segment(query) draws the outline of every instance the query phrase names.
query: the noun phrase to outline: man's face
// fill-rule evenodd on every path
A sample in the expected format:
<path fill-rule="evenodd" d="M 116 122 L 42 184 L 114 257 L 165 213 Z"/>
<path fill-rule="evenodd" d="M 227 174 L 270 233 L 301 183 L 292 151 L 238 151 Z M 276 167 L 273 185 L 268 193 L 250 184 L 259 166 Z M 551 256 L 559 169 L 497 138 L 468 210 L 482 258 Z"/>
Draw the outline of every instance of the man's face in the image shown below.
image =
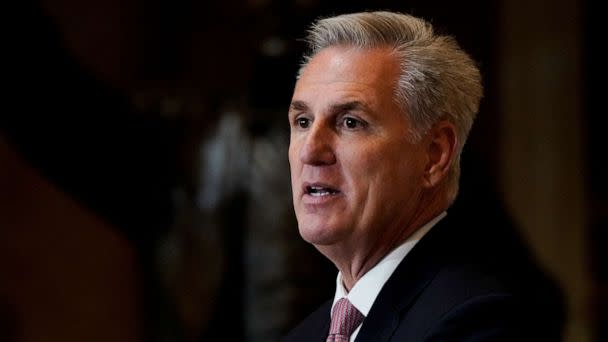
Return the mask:
<path fill-rule="evenodd" d="M 409 223 L 420 199 L 426 158 L 425 148 L 408 140 L 409 121 L 393 99 L 399 65 L 388 49 L 359 49 L 344 47 L 332 47 L 319 51 L 305 68 L 296 84 L 289 112 L 291 135 L 289 151 L 294 207 L 302 237 L 324 252 L 333 247 L 345 248 L 349 251 L 370 253 L 386 244 L 394 244 Z"/>

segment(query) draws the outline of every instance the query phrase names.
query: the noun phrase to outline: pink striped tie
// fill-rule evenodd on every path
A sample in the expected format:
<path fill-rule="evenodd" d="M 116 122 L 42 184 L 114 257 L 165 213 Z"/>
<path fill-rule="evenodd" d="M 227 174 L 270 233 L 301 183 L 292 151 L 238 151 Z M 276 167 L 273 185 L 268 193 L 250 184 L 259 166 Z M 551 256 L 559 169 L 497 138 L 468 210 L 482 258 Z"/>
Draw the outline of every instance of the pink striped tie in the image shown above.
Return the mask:
<path fill-rule="evenodd" d="M 349 342 L 350 336 L 363 320 L 364 318 L 363 314 L 356 309 L 346 298 L 341 298 L 335 305 L 332 312 L 332 317 L 329 335 L 326 342 Z"/>

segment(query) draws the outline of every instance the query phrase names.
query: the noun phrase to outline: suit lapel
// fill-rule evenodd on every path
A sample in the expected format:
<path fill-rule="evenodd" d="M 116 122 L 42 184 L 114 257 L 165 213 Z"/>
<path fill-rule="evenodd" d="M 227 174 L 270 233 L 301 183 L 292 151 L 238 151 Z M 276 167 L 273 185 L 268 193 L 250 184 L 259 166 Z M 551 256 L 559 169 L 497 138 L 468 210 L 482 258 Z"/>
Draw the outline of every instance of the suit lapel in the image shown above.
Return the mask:
<path fill-rule="evenodd" d="M 388 341 L 399 324 L 401 315 L 408 309 L 415 299 L 428 284 L 438 272 L 440 265 L 437 255 L 443 250 L 442 245 L 446 239 L 442 236 L 446 227 L 445 218 L 429 231 L 410 252 L 399 265 L 383 287 L 371 308 L 369 314 L 365 319 L 356 340 L 358 342 L 371 341 L 375 342 Z"/>
<path fill-rule="evenodd" d="M 315 322 L 315 326 L 312 326 L 310 333 L 311 334 L 309 339 L 302 340 L 307 342 L 316 341 L 325 341 L 329 332 L 331 320 L 330 312 L 333 301 L 333 299 L 325 303 L 321 308 L 319 316 L 321 318 Z"/>
<path fill-rule="evenodd" d="M 329 331 L 330 323 L 330 312 L 333 299 L 327 301 L 314 312 L 308 316 L 305 320 L 280 341 L 287 342 L 322 342 L 326 340 Z"/>

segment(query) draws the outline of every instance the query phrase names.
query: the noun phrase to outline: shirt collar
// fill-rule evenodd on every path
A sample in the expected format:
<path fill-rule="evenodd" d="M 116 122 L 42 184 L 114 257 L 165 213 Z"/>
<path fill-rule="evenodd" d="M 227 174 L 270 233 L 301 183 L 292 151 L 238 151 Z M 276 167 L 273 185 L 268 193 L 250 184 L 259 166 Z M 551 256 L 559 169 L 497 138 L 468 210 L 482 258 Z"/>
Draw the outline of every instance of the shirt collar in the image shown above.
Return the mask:
<path fill-rule="evenodd" d="M 408 239 L 388 254 L 358 280 L 349 293 L 343 286 L 342 276 L 341 272 L 338 273 L 336 281 L 336 290 L 331 310 L 339 299 L 345 297 L 365 316 L 367 316 L 377 296 L 382 288 L 399 264 L 423 236 L 438 222 L 448 214 L 444 211 L 420 228 L 415 231 Z"/>

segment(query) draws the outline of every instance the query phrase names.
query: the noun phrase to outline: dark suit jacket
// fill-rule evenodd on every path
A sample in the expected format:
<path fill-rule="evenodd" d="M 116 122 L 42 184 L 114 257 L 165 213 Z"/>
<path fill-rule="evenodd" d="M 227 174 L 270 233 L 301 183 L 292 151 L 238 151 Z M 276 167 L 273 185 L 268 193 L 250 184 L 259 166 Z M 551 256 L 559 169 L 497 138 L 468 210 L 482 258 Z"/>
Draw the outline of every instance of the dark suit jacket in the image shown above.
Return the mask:
<path fill-rule="evenodd" d="M 455 215 L 451 213 L 438 223 L 410 252 L 400 264 L 379 293 L 368 315 L 364 320 L 356 341 L 523 341 L 560 341 L 563 316 L 560 293 L 534 264 L 526 253 L 521 253 L 521 245 L 514 242 L 513 236 L 500 227 L 491 227 L 488 222 L 475 222 L 465 215 Z M 287 335 L 282 341 L 325 341 L 329 329 L 331 301 L 330 299 Z"/>

